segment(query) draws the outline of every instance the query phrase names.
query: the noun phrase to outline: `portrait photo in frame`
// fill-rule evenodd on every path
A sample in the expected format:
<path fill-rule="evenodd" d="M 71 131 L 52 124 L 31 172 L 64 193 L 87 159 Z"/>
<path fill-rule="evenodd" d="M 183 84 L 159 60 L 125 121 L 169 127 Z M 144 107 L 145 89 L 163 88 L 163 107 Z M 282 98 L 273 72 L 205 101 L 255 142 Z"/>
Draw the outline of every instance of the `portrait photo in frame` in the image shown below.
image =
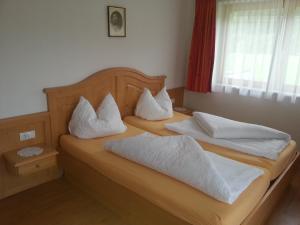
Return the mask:
<path fill-rule="evenodd" d="M 107 6 L 108 22 L 108 36 L 111 37 L 126 37 L 126 8 L 113 6 Z"/>

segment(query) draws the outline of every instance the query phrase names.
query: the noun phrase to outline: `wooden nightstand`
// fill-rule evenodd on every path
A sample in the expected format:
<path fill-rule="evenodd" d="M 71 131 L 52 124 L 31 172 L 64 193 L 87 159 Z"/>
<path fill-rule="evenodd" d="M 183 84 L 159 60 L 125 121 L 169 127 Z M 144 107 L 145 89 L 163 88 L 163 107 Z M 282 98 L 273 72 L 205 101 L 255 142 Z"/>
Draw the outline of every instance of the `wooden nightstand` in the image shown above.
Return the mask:
<path fill-rule="evenodd" d="M 17 154 L 18 150 L 9 151 L 3 154 L 3 156 L 5 160 L 7 169 L 11 173 L 19 176 L 32 174 L 39 171 L 50 168 L 57 168 L 57 160 L 56 156 L 58 153 L 55 148 L 43 146 L 42 145 L 43 151 L 40 155 L 36 156 L 26 157 L 22 157 Z"/>
<path fill-rule="evenodd" d="M 193 112 L 193 110 L 183 107 L 175 107 L 172 109 L 176 112 L 182 113 L 188 115 L 192 116 Z"/>

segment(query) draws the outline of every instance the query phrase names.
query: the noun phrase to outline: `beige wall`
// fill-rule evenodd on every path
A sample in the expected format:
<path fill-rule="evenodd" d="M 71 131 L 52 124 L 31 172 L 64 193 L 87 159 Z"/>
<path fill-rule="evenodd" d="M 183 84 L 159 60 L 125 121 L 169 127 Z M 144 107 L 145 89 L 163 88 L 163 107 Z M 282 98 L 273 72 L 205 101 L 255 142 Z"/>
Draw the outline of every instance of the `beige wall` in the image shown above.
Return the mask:
<path fill-rule="evenodd" d="M 110 1 L 98 0 L 0 0 L 0 118 L 8 117 L 47 110 L 46 99 L 41 90 L 45 87 L 70 84 L 76 82 L 97 71 L 108 67 L 119 66 L 133 67 L 149 74 L 164 74 L 168 76 L 167 81 L 168 89 L 184 85 L 184 78 L 190 34 L 187 24 L 191 24 L 192 6 L 193 0 L 114 0 Z M 127 38 L 107 38 L 107 20 L 106 5 L 119 5 L 127 8 Z"/>
<path fill-rule="evenodd" d="M 185 95 L 184 102 L 185 106 L 196 110 L 210 113 L 241 121 L 266 125 L 286 132 L 292 135 L 293 139 L 300 143 L 300 104 L 281 103 L 273 101 L 260 99 L 253 97 L 248 97 L 231 94 L 216 93 L 208 94 L 201 94 L 189 91 L 185 91 Z"/>

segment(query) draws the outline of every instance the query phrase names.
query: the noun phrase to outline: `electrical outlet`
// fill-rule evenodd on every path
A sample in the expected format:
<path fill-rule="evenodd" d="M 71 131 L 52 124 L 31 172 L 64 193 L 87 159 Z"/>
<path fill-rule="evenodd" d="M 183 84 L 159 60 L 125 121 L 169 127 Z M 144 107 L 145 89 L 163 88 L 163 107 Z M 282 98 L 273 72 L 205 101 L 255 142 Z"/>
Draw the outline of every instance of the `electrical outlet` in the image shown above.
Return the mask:
<path fill-rule="evenodd" d="M 20 139 L 20 141 L 25 141 L 30 140 L 35 138 L 36 136 L 35 130 L 30 130 L 32 131 L 28 131 L 19 133 Z"/>

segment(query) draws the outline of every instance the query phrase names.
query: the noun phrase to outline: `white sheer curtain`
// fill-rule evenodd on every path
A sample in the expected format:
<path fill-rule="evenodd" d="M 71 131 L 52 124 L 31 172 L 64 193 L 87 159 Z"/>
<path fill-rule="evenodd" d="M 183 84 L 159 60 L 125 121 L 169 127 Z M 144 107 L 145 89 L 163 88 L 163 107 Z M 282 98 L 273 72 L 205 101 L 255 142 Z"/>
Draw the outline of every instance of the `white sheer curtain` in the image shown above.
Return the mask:
<path fill-rule="evenodd" d="M 241 95 L 246 95 L 292 101 L 300 101 L 300 0 L 219 0 L 217 10 L 217 29 L 215 62 L 213 80 L 213 91 L 237 92 Z"/>

